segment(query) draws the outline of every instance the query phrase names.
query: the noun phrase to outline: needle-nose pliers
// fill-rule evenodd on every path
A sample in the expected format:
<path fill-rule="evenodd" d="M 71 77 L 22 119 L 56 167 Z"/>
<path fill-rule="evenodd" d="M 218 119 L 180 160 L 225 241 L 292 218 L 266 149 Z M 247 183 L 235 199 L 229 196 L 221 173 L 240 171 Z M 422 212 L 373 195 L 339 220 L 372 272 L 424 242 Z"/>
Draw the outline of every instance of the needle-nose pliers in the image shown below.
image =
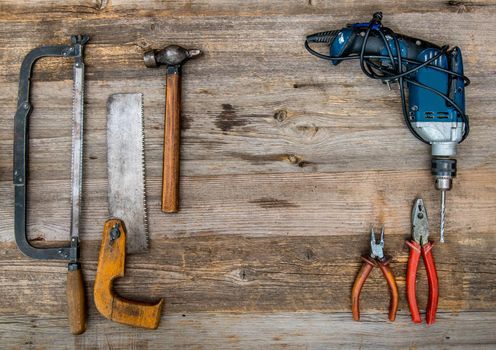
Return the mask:
<path fill-rule="evenodd" d="M 437 273 L 432 253 L 433 243 L 428 241 L 429 231 L 427 212 L 422 199 L 417 199 L 414 204 L 412 212 L 412 240 L 405 243 L 410 247 L 410 251 L 407 268 L 407 276 L 406 280 L 407 292 L 407 297 L 413 322 L 417 323 L 421 322 L 420 314 L 416 298 L 416 277 L 420 256 L 422 255 L 427 274 L 429 289 L 429 295 L 426 313 L 426 324 L 434 324 L 435 318 L 438 305 L 439 290 Z"/>
<path fill-rule="evenodd" d="M 352 308 L 353 320 L 360 321 L 359 301 L 361 290 L 367 278 L 374 267 L 379 267 L 383 274 L 389 286 L 391 294 L 389 313 L 389 320 L 394 322 L 398 306 L 398 288 L 393 274 L 389 265 L 390 258 L 385 256 L 383 251 L 384 245 L 384 228 L 382 228 L 380 241 L 377 244 L 374 230 L 371 228 L 371 238 L 370 243 L 371 251 L 368 256 L 362 256 L 363 264 L 355 280 L 352 290 Z"/>

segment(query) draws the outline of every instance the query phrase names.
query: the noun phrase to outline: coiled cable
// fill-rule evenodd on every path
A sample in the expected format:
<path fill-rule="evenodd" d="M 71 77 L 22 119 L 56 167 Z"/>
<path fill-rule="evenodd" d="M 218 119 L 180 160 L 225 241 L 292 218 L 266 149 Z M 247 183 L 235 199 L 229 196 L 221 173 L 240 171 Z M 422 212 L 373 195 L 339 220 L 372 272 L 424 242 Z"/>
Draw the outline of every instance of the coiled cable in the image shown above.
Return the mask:
<path fill-rule="evenodd" d="M 311 37 L 311 42 L 331 44 L 332 39 L 341 31 L 337 30 L 318 33 L 307 37 L 305 44 L 306 50 L 311 54 L 322 59 L 332 61 L 342 61 L 355 59 L 359 60 L 361 69 L 367 77 L 388 83 L 397 81 L 399 85 L 403 116 L 406 124 L 411 133 L 418 139 L 426 144 L 430 144 L 430 142 L 421 137 L 411 125 L 408 112 L 405 89 L 405 82 L 424 89 L 441 97 L 450 105 L 456 109 L 460 117 L 465 124 L 465 129 L 462 137 L 460 143 L 468 136 L 470 130 L 468 117 L 457 103 L 446 94 L 409 78 L 408 76 L 413 73 L 424 67 L 428 67 L 448 74 L 458 79 L 463 79 L 465 87 L 470 84 L 470 80 L 465 75 L 434 65 L 433 62 L 442 56 L 451 54 L 453 49 L 450 50 L 448 45 L 442 46 L 437 54 L 424 62 L 409 59 L 401 57 L 401 53 L 400 46 L 397 34 L 389 28 L 383 27 L 381 23 L 382 17 L 382 12 L 376 12 L 367 27 L 359 54 L 350 55 L 345 57 L 335 57 L 318 52 L 311 48 L 308 41 Z M 387 50 L 387 55 L 366 55 L 365 52 L 370 35 L 372 31 L 377 31 Z M 372 60 L 384 60 L 385 58 L 391 62 L 391 68 L 378 65 Z M 386 35 L 392 38 L 395 47 L 396 55 L 394 55 L 387 40 Z M 413 68 L 403 71 L 403 62 L 410 64 Z"/>

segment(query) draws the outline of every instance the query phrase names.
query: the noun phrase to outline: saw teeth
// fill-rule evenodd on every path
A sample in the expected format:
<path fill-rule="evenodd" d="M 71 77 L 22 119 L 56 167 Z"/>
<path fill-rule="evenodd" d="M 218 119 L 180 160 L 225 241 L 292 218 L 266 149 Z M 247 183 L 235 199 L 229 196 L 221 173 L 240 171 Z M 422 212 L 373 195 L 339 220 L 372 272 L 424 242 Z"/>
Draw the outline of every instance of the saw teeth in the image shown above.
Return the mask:
<path fill-rule="evenodd" d="M 146 250 L 149 245 L 149 231 L 146 201 L 145 158 L 143 98 L 143 93 L 119 93 L 110 95 L 107 105 L 107 158 L 108 178 L 109 212 L 110 216 L 123 220 L 127 225 L 128 234 L 127 249 L 128 253 L 137 253 Z"/>
<path fill-rule="evenodd" d="M 146 198 L 146 183 L 145 148 L 145 138 L 144 115 L 144 95 L 140 92 L 141 100 L 141 115 L 142 137 L 141 141 L 142 145 L 142 166 L 143 180 L 144 178 L 143 185 L 143 191 L 144 197 L 143 195 L 144 218 L 145 234 L 146 242 L 146 248 L 150 247 L 149 246 L 149 239 L 150 241 L 149 235 L 148 212 Z"/>
<path fill-rule="evenodd" d="M 73 79 L 72 92 L 73 102 L 71 140 L 71 199 L 70 201 L 71 205 L 70 234 L 72 239 L 74 234 L 73 225 L 74 220 L 77 219 L 77 226 L 79 223 L 79 218 L 74 217 L 74 201 L 81 203 L 82 189 L 82 178 L 83 156 L 83 140 L 84 118 L 84 64 L 82 61 L 82 57 L 75 57 L 76 60 L 73 67 Z M 75 164 L 75 155 L 76 149 L 75 140 L 78 135 L 76 135 L 77 130 L 74 127 L 76 118 L 79 119 L 79 131 L 81 135 L 79 154 L 80 164 Z M 78 167 L 79 179 L 79 189 L 78 198 L 74 198 L 72 194 L 72 189 L 76 180 L 75 175 L 76 171 L 75 167 Z M 78 69 L 81 69 L 81 83 L 80 90 L 78 93 L 76 86 L 78 83 Z M 80 104 L 80 115 L 76 115 L 76 109 Z M 80 60 L 80 66 L 75 66 L 79 58 Z M 76 215 L 80 215 L 80 207 Z M 77 236 L 79 237 L 79 232 L 77 232 Z"/>

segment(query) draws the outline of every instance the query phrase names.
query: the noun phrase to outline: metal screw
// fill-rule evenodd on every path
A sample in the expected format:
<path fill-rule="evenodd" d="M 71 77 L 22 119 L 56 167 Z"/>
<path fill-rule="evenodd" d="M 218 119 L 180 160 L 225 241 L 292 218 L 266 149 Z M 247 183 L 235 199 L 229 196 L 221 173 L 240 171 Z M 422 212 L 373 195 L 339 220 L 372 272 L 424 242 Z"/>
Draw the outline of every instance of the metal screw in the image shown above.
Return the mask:
<path fill-rule="evenodd" d="M 421 45 L 421 41 L 419 40 L 417 40 L 416 43 L 417 46 L 420 46 Z"/>
<path fill-rule="evenodd" d="M 113 241 L 118 238 L 119 238 L 120 234 L 119 227 L 117 223 L 112 229 L 111 228 L 110 235 L 111 241 Z"/>
<path fill-rule="evenodd" d="M 64 49 L 63 56 L 68 56 L 70 52 L 72 52 L 75 50 L 73 49 L 75 48 L 71 47 L 69 48 L 65 50 Z"/>
<path fill-rule="evenodd" d="M 28 108 L 29 110 L 29 105 L 26 101 L 23 105 L 23 108 L 27 110 Z"/>

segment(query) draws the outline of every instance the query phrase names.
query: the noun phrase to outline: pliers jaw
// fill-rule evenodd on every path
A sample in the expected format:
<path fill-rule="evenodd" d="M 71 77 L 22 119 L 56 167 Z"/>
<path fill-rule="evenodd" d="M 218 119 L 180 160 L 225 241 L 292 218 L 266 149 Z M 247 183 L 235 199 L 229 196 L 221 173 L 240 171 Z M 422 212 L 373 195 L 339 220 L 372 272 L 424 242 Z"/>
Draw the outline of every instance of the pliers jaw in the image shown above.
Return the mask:
<path fill-rule="evenodd" d="M 412 232 L 413 240 L 422 246 L 428 243 L 429 233 L 428 219 L 427 212 L 424 205 L 423 199 L 420 198 L 416 200 L 412 209 L 412 226 L 413 234 Z"/>
<path fill-rule="evenodd" d="M 370 244 L 371 250 L 370 255 L 371 259 L 384 260 L 384 227 L 382 227 L 381 231 L 381 235 L 379 243 L 377 243 L 374 229 L 372 227 L 371 230 L 371 237 Z"/>

